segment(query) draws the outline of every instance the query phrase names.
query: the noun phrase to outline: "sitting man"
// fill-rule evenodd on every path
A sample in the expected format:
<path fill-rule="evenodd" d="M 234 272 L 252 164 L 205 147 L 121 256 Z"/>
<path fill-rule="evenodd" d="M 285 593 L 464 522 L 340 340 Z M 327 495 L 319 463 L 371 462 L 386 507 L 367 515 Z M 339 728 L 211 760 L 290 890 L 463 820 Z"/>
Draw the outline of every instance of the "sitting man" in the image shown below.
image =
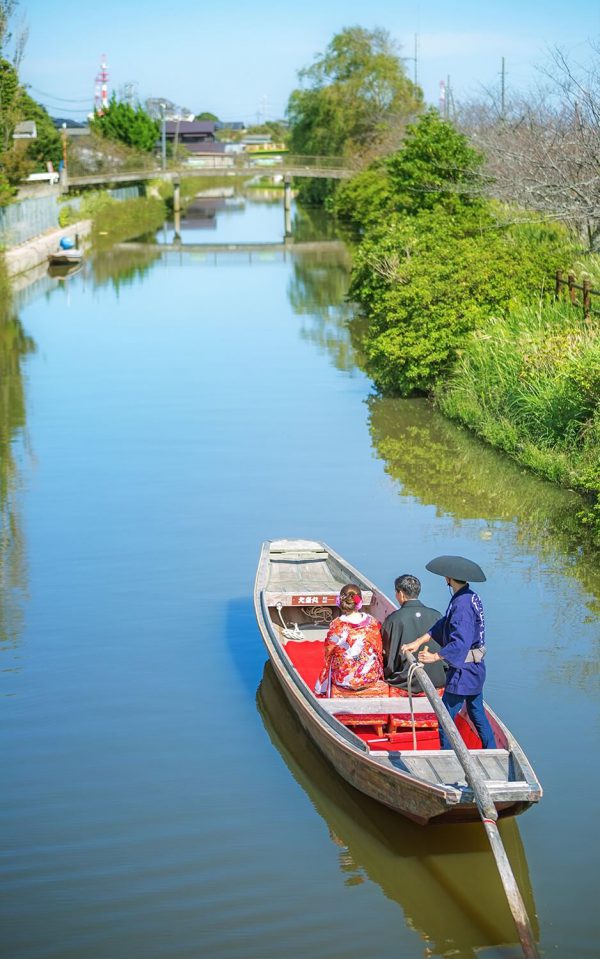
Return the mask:
<path fill-rule="evenodd" d="M 401 651 L 401 645 L 407 645 L 428 631 L 431 626 L 441 618 L 441 614 L 438 610 L 427 607 L 418 600 L 421 589 L 421 583 L 414 575 L 404 574 L 395 579 L 395 591 L 400 607 L 386 618 L 382 627 L 384 671 L 385 680 L 391 685 L 406 690 L 409 664 L 406 657 Z M 446 677 L 446 668 L 443 659 L 425 665 L 425 671 L 436 688 L 445 687 Z M 437 652 L 439 645 L 431 640 L 429 647 L 432 652 Z M 419 684 L 415 682 L 411 685 L 416 692 L 420 692 Z"/>

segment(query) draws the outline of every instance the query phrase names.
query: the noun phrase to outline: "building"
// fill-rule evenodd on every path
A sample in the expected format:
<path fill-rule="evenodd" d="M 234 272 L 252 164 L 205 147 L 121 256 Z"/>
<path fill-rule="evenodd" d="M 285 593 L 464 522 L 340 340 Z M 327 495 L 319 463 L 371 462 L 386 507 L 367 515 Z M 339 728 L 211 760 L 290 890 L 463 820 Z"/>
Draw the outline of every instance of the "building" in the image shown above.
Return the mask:
<path fill-rule="evenodd" d="M 30 120 L 17 123 L 14 129 L 13 136 L 13 140 L 32 140 L 37 138 L 37 130 L 35 121 Z"/>

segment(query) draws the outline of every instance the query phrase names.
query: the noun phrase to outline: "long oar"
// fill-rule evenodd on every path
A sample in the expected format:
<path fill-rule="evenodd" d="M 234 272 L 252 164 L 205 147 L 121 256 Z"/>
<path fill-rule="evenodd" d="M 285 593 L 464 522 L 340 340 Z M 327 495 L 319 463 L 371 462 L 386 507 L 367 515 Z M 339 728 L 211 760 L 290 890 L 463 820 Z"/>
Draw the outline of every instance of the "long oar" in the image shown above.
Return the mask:
<path fill-rule="evenodd" d="M 422 667 L 414 671 L 417 679 L 428 699 L 464 771 L 466 779 L 473 792 L 477 806 L 493 852 L 510 909 L 514 919 L 524 955 L 529 959 L 540 959 L 530 922 L 496 823 L 498 814 L 482 774 L 474 762 L 454 723 L 431 681 Z M 406 653 L 409 663 L 416 663 L 415 657 L 410 653 Z"/>

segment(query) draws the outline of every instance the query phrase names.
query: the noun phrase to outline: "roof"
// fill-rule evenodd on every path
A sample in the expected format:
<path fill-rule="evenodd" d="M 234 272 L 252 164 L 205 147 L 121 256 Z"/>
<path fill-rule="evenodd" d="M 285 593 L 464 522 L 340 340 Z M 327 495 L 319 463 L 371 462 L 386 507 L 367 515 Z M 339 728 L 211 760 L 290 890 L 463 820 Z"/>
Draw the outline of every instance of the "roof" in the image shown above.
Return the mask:
<path fill-rule="evenodd" d="M 209 154 L 213 155 L 218 154 L 225 154 L 225 143 L 207 141 L 191 142 L 187 142 L 180 142 L 180 146 L 191 153 L 198 154 Z"/>
<path fill-rule="evenodd" d="M 212 121 L 172 121 L 168 120 L 165 124 L 165 130 L 167 134 L 174 134 L 178 131 L 180 136 L 189 135 L 214 134 L 215 130 L 215 123 Z"/>
<path fill-rule="evenodd" d="M 16 124 L 13 134 L 13 139 L 33 139 L 37 138 L 37 130 L 35 121 L 30 120 L 28 121 L 24 121 Z"/>

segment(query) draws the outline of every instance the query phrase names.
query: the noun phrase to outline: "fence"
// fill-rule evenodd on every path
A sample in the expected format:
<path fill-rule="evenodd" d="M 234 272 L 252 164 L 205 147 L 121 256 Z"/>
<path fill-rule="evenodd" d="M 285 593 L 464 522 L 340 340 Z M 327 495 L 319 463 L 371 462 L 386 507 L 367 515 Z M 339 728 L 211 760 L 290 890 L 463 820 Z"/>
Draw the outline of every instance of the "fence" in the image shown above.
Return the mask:
<path fill-rule="evenodd" d="M 58 225 L 58 201 L 55 195 L 36 198 L 28 198 L 4 207 L 0 208 L 0 246 L 13 247 L 36 237 L 50 229 L 55 229 Z"/>
<path fill-rule="evenodd" d="M 0 208 L 0 247 L 12 248 L 37 237 L 49 230 L 58 228 L 59 222 L 59 212 L 61 205 L 67 201 L 65 197 L 51 196 L 28 198 Z M 121 200 L 139 197 L 142 192 L 138 185 L 112 189 L 107 191 L 114 199 Z M 74 211 L 78 211 L 82 200 L 82 196 L 70 196 L 67 203 Z"/>
<path fill-rule="evenodd" d="M 585 277 L 580 284 L 577 285 L 575 275 L 571 270 L 568 274 L 565 280 L 561 270 L 556 270 L 555 293 L 558 300 L 564 287 L 567 289 L 570 302 L 572 306 L 582 306 L 583 309 L 584 319 L 589 320 L 592 314 L 599 312 L 592 309 L 592 296 L 600 296 L 600 291 L 594 290 L 591 286 L 591 281 Z M 577 291 L 581 291 L 583 300 L 579 301 L 577 297 Z"/>

